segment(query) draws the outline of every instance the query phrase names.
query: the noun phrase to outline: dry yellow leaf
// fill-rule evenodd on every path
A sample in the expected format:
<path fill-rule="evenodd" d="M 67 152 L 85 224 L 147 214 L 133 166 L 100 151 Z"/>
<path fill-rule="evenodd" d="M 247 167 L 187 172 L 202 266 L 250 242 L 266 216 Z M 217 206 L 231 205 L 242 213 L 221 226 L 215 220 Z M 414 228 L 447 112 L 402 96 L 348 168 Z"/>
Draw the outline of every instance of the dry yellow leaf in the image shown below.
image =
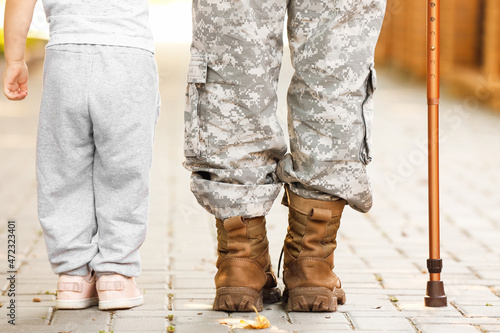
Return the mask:
<path fill-rule="evenodd" d="M 256 323 L 250 323 L 247 325 L 242 328 L 249 329 L 261 329 L 268 328 L 270 327 L 270 323 L 268 319 L 266 317 L 259 315 L 259 314 L 256 308 L 253 305 L 254 311 L 255 311 L 257 315 L 256 320 L 255 318 Z"/>
<path fill-rule="evenodd" d="M 222 321 L 218 322 L 222 325 L 226 325 L 230 327 L 232 329 L 236 328 L 249 329 L 262 329 L 269 328 L 270 324 L 269 320 L 265 317 L 260 315 L 255 307 L 253 307 L 257 315 L 255 322 L 251 321 L 248 322 L 242 319 L 237 320 L 237 319 Z M 230 324 L 229 321 L 233 321 L 234 324 Z"/>

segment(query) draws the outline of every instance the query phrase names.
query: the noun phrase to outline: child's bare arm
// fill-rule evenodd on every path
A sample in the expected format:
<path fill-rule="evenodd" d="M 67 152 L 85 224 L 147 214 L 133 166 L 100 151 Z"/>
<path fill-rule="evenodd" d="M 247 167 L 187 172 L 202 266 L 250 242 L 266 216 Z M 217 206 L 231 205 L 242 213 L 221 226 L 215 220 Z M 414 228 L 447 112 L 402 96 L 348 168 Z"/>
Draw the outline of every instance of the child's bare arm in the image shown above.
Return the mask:
<path fill-rule="evenodd" d="M 4 52 L 6 63 L 6 69 L 4 74 L 3 83 L 4 93 L 6 97 L 12 100 L 21 100 L 26 97 L 28 90 L 27 84 L 28 80 L 28 70 L 25 61 L 25 49 L 26 41 L 33 14 L 36 0 L 7 0 L 5 6 L 4 29 L 4 36 L 5 48 Z"/>

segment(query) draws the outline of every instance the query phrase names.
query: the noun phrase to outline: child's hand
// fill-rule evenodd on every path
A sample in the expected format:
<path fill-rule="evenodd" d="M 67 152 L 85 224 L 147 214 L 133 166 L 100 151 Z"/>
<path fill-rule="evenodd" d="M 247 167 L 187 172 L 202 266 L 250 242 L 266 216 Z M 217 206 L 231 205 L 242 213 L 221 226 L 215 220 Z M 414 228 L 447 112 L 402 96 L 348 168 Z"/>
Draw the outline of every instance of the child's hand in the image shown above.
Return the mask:
<path fill-rule="evenodd" d="M 3 81 L 4 93 L 7 98 L 11 100 L 23 100 L 27 96 L 28 92 L 28 69 L 26 63 L 23 61 L 19 62 L 7 64 L 4 75 Z"/>

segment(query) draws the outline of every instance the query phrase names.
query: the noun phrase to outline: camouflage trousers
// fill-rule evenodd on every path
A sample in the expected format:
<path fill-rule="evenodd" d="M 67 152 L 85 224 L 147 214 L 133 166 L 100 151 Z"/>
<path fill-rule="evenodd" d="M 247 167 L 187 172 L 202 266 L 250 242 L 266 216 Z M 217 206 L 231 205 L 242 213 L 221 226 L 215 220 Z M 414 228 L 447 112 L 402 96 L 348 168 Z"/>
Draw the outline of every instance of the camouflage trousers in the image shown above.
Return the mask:
<path fill-rule="evenodd" d="M 370 161 L 373 94 L 376 88 L 376 74 L 374 68 L 374 51 L 384 16 L 386 0 L 193 0 L 193 36 L 185 113 L 185 167 L 191 171 L 191 189 L 200 204 L 219 219 L 242 215 L 248 217 L 266 215 L 280 191 L 283 182 L 289 184 L 292 191 L 302 197 L 323 200 L 345 199 L 352 208 L 366 213 L 372 206 L 372 193 L 365 167 Z M 294 73 L 287 94 L 290 152 L 277 118 L 277 86 L 283 50 L 282 38 L 286 13 L 288 15 L 287 30 Z"/>

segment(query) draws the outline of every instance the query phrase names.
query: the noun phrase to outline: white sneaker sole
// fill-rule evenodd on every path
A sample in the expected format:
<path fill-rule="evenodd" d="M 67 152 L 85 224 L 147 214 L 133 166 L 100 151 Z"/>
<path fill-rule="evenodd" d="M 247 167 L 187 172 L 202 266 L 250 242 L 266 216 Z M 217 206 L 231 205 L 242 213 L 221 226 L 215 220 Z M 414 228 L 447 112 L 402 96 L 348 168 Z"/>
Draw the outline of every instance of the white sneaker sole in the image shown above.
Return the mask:
<path fill-rule="evenodd" d="M 113 300 L 103 301 L 99 301 L 99 310 L 107 310 L 122 309 L 126 309 L 138 306 L 143 305 L 144 301 L 143 302 L 143 297 L 141 294 L 141 296 L 133 298 L 123 299 Z"/>
<path fill-rule="evenodd" d="M 84 299 L 78 300 L 56 300 L 56 309 L 84 309 L 93 306 L 98 305 L 98 299 L 97 297 L 95 298 Z"/>

